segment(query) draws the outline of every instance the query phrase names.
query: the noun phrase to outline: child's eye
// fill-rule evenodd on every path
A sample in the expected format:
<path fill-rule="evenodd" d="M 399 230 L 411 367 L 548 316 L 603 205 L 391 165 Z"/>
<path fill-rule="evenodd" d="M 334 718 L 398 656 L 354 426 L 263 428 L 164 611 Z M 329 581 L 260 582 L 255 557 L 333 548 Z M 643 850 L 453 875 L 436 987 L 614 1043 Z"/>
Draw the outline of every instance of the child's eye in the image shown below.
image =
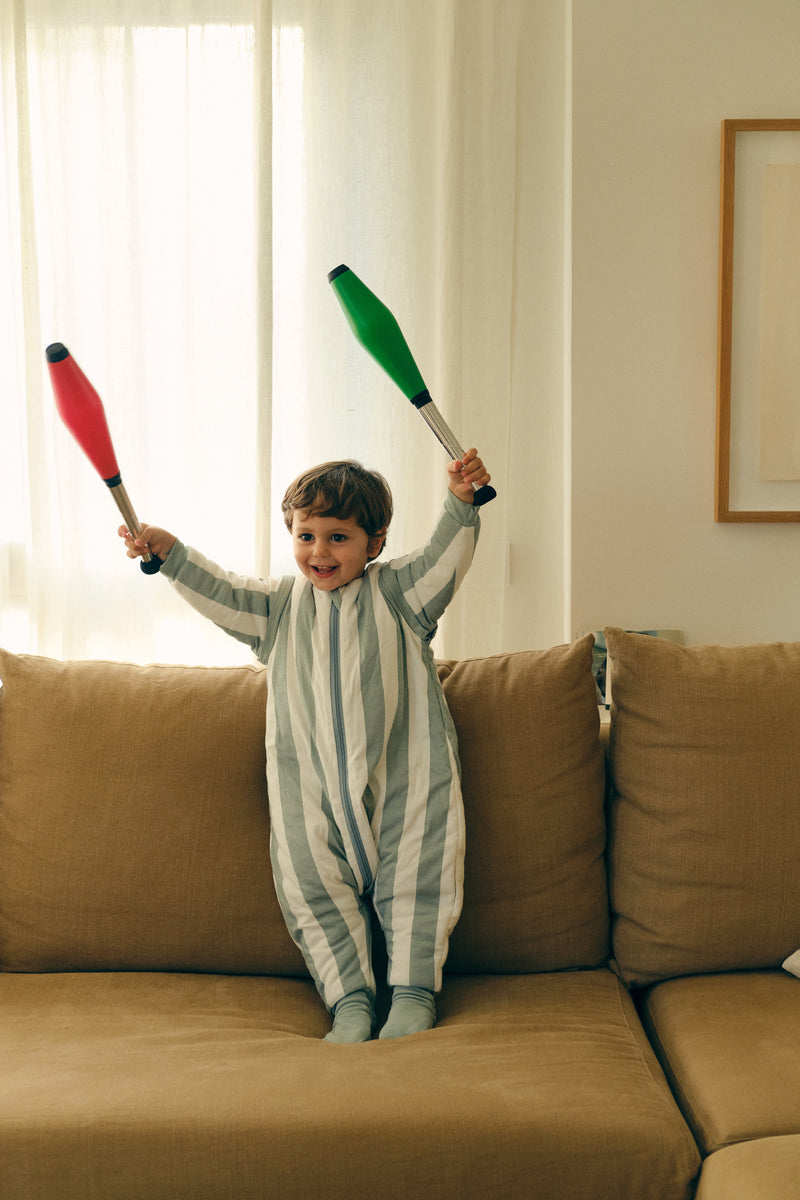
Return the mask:
<path fill-rule="evenodd" d="M 302 542 L 307 542 L 312 540 L 312 534 L 305 532 L 307 533 L 302 533 L 298 534 L 298 539 Z"/>
<path fill-rule="evenodd" d="M 331 540 L 336 543 L 346 542 L 347 536 L 343 534 L 339 533 L 331 534 Z"/>

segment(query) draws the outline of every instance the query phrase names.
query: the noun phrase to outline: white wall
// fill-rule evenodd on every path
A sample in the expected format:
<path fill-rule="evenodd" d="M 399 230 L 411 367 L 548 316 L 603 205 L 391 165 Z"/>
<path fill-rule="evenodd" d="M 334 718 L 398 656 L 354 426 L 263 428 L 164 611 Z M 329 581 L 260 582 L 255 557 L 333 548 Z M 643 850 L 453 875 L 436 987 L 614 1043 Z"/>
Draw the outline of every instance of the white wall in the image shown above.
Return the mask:
<path fill-rule="evenodd" d="M 800 4 L 795 0 L 573 0 L 573 168 L 571 601 L 565 601 L 567 634 L 615 623 L 630 628 L 679 627 L 689 642 L 733 643 L 800 639 L 800 525 L 715 525 L 713 518 L 720 120 L 727 117 L 800 117 Z"/>

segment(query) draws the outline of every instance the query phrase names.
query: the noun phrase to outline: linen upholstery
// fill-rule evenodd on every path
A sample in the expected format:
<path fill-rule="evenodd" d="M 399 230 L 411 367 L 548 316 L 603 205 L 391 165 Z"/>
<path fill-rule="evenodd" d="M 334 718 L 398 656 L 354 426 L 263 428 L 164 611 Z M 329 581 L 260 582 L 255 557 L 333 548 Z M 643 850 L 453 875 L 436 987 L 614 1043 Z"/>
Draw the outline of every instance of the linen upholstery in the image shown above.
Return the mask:
<path fill-rule="evenodd" d="M 417 1037 L 353 1046 L 332 1046 L 319 1039 L 328 1025 L 310 981 L 162 974 L 0 975 L 0 1060 L 7 1085 L 0 1089 L 4 1195 L 53 1200 L 55 1180 L 61 1200 L 97 1195 L 107 1200 L 261 1200 L 266 1196 L 297 1200 L 320 1196 L 340 1200 L 379 1193 L 386 1200 L 427 1198 L 575 1200 L 689 1200 L 700 1159 L 623 987 L 611 971 L 601 970 L 546 975 L 450 978 L 442 994 L 438 1027 Z"/>
<path fill-rule="evenodd" d="M 635 986 L 685 974 L 776 966 L 800 945 L 800 793 L 800 643 L 730 648 L 713 646 L 686 647 L 613 628 L 604 632 L 614 668 L 610 757 L 613 786 L 609 827 L 609 883 L 613 913 L 613 950 L 625 982 Z"/>
<path fill-rule="evenodd" d="M 214 668 L 63 661 L 0 652 L 0 789 L 0 968 L 25 971 L 149 969 L 307 974 L 303 961 L 288 937 L 275 897 L 268 855 L 269 825 L 264 768 L 265 672 L 257 667 Z M 589 665 L 591 641 L 572 646 L 443 666 L 444 685 L 462 745 L 468 849 L 465 905 L 450 957 L 452 969 L 525 971 L 596 965 L 608 954 L 608 917 L 604 867 L 603 770 Z"/>
<path fill-rule="evenodd" d="M 703 1152 L 710 1153 L 733 1142 L 775 1135 L 800 1133 L 800 981 L 780 970 L 688 977 L 659 983 L 646 995 L 642 1013 L 645 1027 L 675 1092 L 683 1112 Z"/>
<path fill-rule="evenodd" d="M 797 1200 L 800 1175 L 800 1135 L 764 1138 L 722 1149 L 704 1161 L 695 1200 Z"/>
<path fill-rule="evenodd" d="M 601 965 L 608 957 L 608 904 L 605 867 L 604 764 L 591 663 L 592 637 L 587 636 L 574 643 L 542 651 L 521 652 L 440 665 L 443 688 L 458 733 L 467 829 L 464 910 L 452 938 L 446 969 L 453 971 L 545 971 Z"/>
<path fill-rule="evenodd" d="M 264 768 L 265 672 L 255 667 L 211 668 L 54 660 L 0 652 L 0 796 L 0 967 L 17 971 L 168 969 L 303 974 L 306 969 L 286 930 L 275 896 L 268 858 L 269 829 Z"/>

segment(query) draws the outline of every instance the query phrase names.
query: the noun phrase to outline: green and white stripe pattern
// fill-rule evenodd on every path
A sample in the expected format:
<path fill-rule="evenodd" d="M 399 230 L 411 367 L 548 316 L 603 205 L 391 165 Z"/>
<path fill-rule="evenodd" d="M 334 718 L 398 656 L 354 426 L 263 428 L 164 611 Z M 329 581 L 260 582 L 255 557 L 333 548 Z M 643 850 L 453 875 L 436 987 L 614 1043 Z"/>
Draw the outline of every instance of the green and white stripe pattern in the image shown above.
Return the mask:
<path fill-rule="evenodd" d="M 439 991 L 449 937 L 460 913 L 463 890 L 464 826 L 455 731 L 437 677 L 430 642 L 439 619 L 470 565 L 478 535 L 479 511 L 448 493 L 443 514 L 426 548 L 386 564 L 371 563 L 362 577 L 333 592 L 318 591 L 305 577 L 261 580 L 231 575 L 178 541 L 162 569 L 190 604 L 234 637 L 247 643 L 268 669 L 266 744 L 274 881 L 284 917 L 329 1009 L 348 992 L 373 989 L 368 898 L 372 898 L 388 943 L 390 985 L 408 984 Z"/>

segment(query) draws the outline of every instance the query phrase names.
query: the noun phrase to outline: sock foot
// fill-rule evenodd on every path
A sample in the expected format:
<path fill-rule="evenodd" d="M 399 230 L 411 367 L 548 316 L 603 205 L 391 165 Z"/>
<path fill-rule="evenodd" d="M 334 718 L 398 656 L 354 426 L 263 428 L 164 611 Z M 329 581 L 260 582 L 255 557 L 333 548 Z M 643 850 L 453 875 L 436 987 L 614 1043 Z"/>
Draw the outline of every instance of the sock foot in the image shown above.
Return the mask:
<path fill-rule="evenodd" d="M 425 1031 L 432 1028 L 436 1020 L 436 1012 L 434 994 L 426 989 L 409 986 L 396 986 L 393 990 L 392 1004 L 388 1018 L 379 1036 L 381 1040 L 394 1039 Z"/>
<path fill-rule="evenodd" d="M 354 1044 L 370 1041 L 374 1024 L 374 1008 L 372 999 L 365 990 L 345 995 L 333 1008 L 333 1027 L 323 1040 L 336 1044 Z"/>

